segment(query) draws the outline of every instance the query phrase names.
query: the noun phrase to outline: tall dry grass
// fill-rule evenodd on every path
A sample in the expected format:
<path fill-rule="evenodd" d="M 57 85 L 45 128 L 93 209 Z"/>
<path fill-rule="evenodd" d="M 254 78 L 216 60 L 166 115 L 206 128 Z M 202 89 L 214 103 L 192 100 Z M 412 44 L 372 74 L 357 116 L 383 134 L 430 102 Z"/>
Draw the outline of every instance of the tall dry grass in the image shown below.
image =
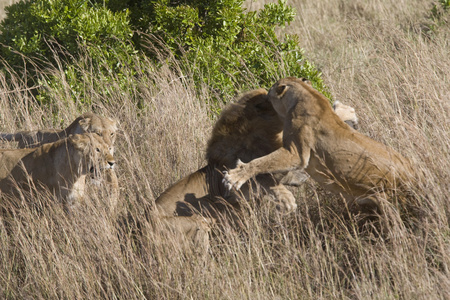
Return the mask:
<path fill-rule="evenodd" d="M 0 296 L 11 299 L 97 298 L 144 299 L 393 299 L 450 299 L 450 240 L 448 195 L 450 191 L 449 118 L 450 80 L 449 25 L 441 25 L 434 33 L 425 33 L 431 1 L 359 1 L 321 0 L 316 1 L 290 1 L 299 11 L 296 20 L 287 30 L 298 34 L 306 56 L 319 67 L 334 97 L 355 107 L 359 115 L 362 132 L 401 151 L 425 176 L 425 182 L 414 189 L 420 192 L 426 214 L 421 224 L 412 229 L 397 218 L 394 211 L 391 215 L 391 226 L 382 238 L 373 234 L 373 230 L 360 230 L 354 218 L 346 218 L 339 199 L 324 192 L 311 181 L 296 191 L 299 209 L 291 215 L 279 215 L 268 202 L 259 204 L 251 200 L 243 210 L 240 231 L 224 224 L 213 229 L 210 250 L 205 257 L 181 247 L 171 237 L 153 229 L 150 211 L 154 198 L 173 182 L 204 164 L 203 154 L 212 123 L 203 101 L 211 97 L 208 90 L 195 91 L 188 74 L 167 68 L 157 70 L 151 62 L 142 61 L 137 64 L 136 75 L 129 78 L 133 88 L 124 93 L 113 77 L 100 82 L 92 82 L 94 70 L 87 67 L 89 59 L 80 62 L 86 92 L 93 104 L 89 105 L 69 102 L 70 86 L 64 83 L 62 89 L 50 91 L 55 104 L 51 109 L 35 105 L 31 91 L 26 88 L 22 74 L 17 74 L 8 82 L 0 76 L 0 127 L 2 132 L 68 125 L 82 111 L 89 110 L 117 118 L 121 124 L 116 148 L 117 171 L 121 185 L 121 209 L 117 215 L 110 215 L 101 193 L 92 193 L 80 209 L 68 216 L 49 197 L 39 196 L 34 199 L 35 206 L 19 203 L 14 217 L 4 217 L 0 226 Z M 64 81 L 63 71 L 43 69 L 43 76 L 51 71 Z M 2 199 L 1 207 L 6 207 L 9 201 Z"/>
<path fill-rule="evenodd" d="M 4 18 L 6 14 L 4 10 L 6 6 L 8 6 L 18 1 L 14 0 L 0 0 L 0 20 Z"/>

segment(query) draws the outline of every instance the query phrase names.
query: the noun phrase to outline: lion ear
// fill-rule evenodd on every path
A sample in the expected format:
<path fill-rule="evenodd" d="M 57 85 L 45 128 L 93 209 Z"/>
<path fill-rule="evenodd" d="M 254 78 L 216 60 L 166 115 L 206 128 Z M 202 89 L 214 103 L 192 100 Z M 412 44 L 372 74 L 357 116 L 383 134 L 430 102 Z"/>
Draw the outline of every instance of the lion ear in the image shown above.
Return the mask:
<path fill-rule="evenodd" d="M 84 119 L 80 119 L 79 122 L 80 127 L 86 132 L 88 131 L 90 122 L 91 122 L 91 119 L 89 118 L 82 118 Z"/>
<path fill-rule="evenodd" d="M 279 97 L 282 97 L 286 91 L 287 91 L 289 87 L 287 85 L 283 84 L 284 85 L 278 85 L 280 86 L 276 87 L 276 92 Z"/>
<path fill-rule="evenodd" d="M 311 86 L 312 86 L 312 84 L 310 80 L 306 78 L 301 78 L 302 82 L 303 82 Z"/>
<path fill-rule="evenodd" d="M 332 106 L 333 110 L 336 111 L 336 109 L 340 104 L 341 106 L 341 102 L 337 100 L 335 100 Z"/>

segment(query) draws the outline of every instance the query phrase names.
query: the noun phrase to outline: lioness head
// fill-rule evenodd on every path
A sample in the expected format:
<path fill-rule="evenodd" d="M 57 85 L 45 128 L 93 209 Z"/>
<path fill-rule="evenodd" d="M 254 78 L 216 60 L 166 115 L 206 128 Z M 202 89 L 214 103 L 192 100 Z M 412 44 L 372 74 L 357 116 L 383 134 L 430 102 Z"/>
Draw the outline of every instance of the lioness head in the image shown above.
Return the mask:
<path fill-rule="evenodd" d="M 278 115 L 284 119 L 287 115 L 290 110 L 295 106 L 297 102 L 295 97 L 283 97 L 287 94 L 291 92 L 300 92 L 304 89 L 291 89 L 292 85 L 298 84 L 305 87 L 311 85 L 306 79 L 300 78 L 289 77 L 278 81 L 275 85 L 271 87 L 268 93 L 271 102 L 274 108 Z M 305 97 L 299 97 L 302 99 Z"/>
<path fill-rule="evenodd" d="M 115 161 L 113 156 L 111 153 L 109 145 L 105 142 L 103 138 L 96 134 L 89 133 L 85 134 L 81 134 L 71 135 L 68 139 L 68 143 L 70 143 L 76 151 L 71 156 L 78 158 L 74 161 L 78 161 L 82 168 L 84 174 L 89 172 L 95 174 L 102 170 L 109 169 L 113 169 L 115 165 Z"/>
<path fill-rule="evenodd" d="M 358 129 L 359 125 L 358 124 L 358 119 L 356 115 L 355 110 L 353 107 L 346 105 L 336 100 L 333 105 L 333 108 L 336 114 L 346 123 L 351 127 L 355 129 Z"/>
<path fill-rule="evenodd" d="M 306 111 L 314 107 L 314 110 L 319 110 L 321 111 L 328 110 L 329 102 L 320 92 L 313 88 L 309 80 L 303 78 L 287 77 L 276 82 L 270 89 L 268 93 L 271 102 L 275 110 L 281 118 L 285 119 L 290 111 L 291 113 L 298 103 L 301 103 L 302 111 L 297 111 L 296 114 L 306 114 Z M 322 99 L 320 102 L 316 101 L 316 99 Z"/>
<path fill-rule="evenodd" d="M 100 116 L 90 112 L 84 114 L 79 117 L 69 126 L 67 130 L 69 134 L 95 133 L 103 139 L 105 143 L 109 146 L 109 150 L 112 155 L 114 152 L 113 146 L 116 139 L 117 121 L 110 118 Z"/>

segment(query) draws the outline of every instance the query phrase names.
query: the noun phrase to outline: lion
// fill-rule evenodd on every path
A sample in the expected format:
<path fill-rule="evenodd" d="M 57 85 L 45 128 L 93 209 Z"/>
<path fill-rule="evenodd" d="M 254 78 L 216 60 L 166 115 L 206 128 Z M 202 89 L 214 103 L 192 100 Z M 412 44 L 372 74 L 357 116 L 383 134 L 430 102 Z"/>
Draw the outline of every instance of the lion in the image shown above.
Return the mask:
<path fill-rule="evenodd" d="M 0 133 L 0 140 L 10 141 L 14 141 L 18 142 L 18 148 L 33 148 L 41 146 L 47 143 L 52 143 L 65 138 L 71 135 L 86 133 L 94 133 L 100 136 L 108 146 L 112 156 L 114 153 L 114 144 L 116 139 L 117 121 L 113 119 L 95 114 L 91 112 L 87 112 L 76 118 L 66 129 L 50 129 L 27 131 L 21 131 L 14 133 Z M 100 178 L 105 178 L 106 186 L 109 193 L 109 205 L 112 212 L 117 206 L 119 195 L 119 188 L 117 175 L 115 169 L 107 169 L 103 175 L 96 178 L 91 178 L 93 183 L 97 185 L 102 184 Z"/>
<path fill-rule="evenodd" d="M 346 123 L 352 128 L 357 130 L 359 127 L 358 119 L 356 115 L 355 110 L 354 108 L 344 104 L 339 101 L 334 101 L 333 106 L 332 106 L 335 113 Z"/>
<path fill-rule="evenodd" d="M 2 194 L 19 196 L 26 192 L 31 192 L 35 190 L 46 190 L 53 194 L 64 203 L 65 207 L 69 209 L 80 202 L 84 194 L 86 176 L 91 173 L 114 168 L 115 162 L 109 147 L 102 138 L 96 134 L 87 133 L 83 134 L 76 134 L 52 143 L 48 143 L 36 148 L 14 149 L 0 149 L 0 190 Z"/>
<path fill-rule="evenodd" d="M 356 204 L 361 209 L 380 209 L 381 192 L 402 190 L 414 176 L 413 169 L 409 161 L 396 151 L 380 143 L 373 140 L 348 126 L 341 118 L 336 115 L 327 99 L 310 85 L 307 80 L 289 77 L 280 80 L 272 86 L 268 93 L 268 97 L 278 115 L 283 122 L 283 147 L 269 154 L 246 163 L 238 160 L 236 168 L 225 172 L 224 183 L 228 189 L 234 188 L 238 189 L 248 180 L 257 174 L 264 173 L 283 172 L 295 169 L 305 170 L 309 176 L 327 190 L 343 196 L 350 205 Z"/>
<path fill-rule="evenodd" d="M 157 209 L 161 214 L 187 216 L 200 212 L 205 215 L 215 216 L 217 212 L 230 205 L 238 208 L 241 198 L 239 193 L 229 193 L 222 183 L 223 176 L 222 171 L 236 167 L 237 158 L 247 162 L 266 155 L 282 147 L 283 124 L 269 100 L 265 89 L 258 89 L 246 93 L 235 103 L 230 104 L 224 108 L 212 131 L 206 150 L 207 165 L 177 182 L 161 194 L 155 201 Z M 276 178 L 269 174 L 261 174 L 255 177 L 260 186 L 268 192 L 268 197 L 276 201 L 278 208 L 282 211 L 288 212 L 293 210 L 297 207 L 294 195 Z M 301 172 L 291 172 L 280 181 L 285 184 L 298 185 L 308 177 Z M 342 105 L 340 112 L 357 125 L 357 118 L 352 107 L 344 106 L 352 110 L 349 114 Z M 248 199 L 249 191 L 259 187 L 254 185 L 245 185 L 244 198 Z"/>

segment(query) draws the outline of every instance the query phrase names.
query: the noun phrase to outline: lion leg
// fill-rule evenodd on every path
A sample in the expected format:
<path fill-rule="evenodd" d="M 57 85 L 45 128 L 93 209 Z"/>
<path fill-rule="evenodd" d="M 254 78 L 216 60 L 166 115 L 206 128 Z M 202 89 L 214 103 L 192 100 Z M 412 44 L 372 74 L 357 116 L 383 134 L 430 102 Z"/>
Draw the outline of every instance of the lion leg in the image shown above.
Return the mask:
<path fill-rule="evenodd" d="M 160 217 L 160 220 L 163 226 L 164 227 L 160 228 L 167 232 L 171 232 L 180 239 L 179 241 L 182 245 L 183 240 L 187 239 L 188 243 L 194 247 L 194 250 L 200 253 L 206 253 L 209 248 L 210 243 L 209 240 L 209 234 L 211 230 L 211 226 L 215 223 L 215 220 L 210 218 L 206 218 L 198 215 L 194 215 L 189 217 L 181 216 L 174 216 Z"/>
<path fill-rule="evenodd" d="M 290 191 L 282 184 L 278 184 L 278 185 L 270 187 L 270 193 L 274 196 L 275 200 L 277 203 L 277 209 L 282 212 L 286 212 L 286 213 L 294 211 L 297 207 L 296 200 L 294 196 L 291 191 Z"/>
<path fill-rule="evenodd" d="M 261 173 L 270 173 L 286 171 L 300 167 L 300 161 L 299 157 L 283 147 L 265 156 L 255 159 L 248 163 L 243 163 L 239 159 L 236 168 L 224 173 L 224 177 L 223 182 L 228 189 L 232 189 L 234 186 L 238 191 L 242 185 L 252 177 Z"/>

